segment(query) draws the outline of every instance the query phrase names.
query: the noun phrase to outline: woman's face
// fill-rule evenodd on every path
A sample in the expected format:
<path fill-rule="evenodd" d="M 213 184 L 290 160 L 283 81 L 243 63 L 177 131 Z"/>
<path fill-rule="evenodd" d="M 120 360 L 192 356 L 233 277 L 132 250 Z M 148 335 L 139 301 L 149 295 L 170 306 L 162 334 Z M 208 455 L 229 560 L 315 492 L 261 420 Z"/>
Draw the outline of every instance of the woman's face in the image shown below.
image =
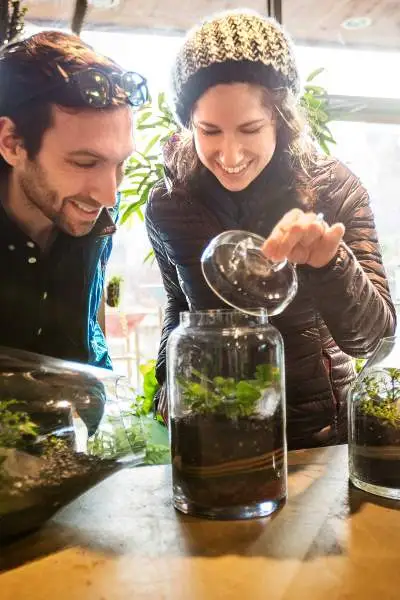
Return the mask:
<path fill-rule="evenodd" d="M 193 126 L 195 147 L 200 160 L 217 178 L 223 187 L 231 191 L 242 191 L 257 177 L 270 161 L 274 153 L 276 145 L 276 129 L 273 111 L 265 106 L 262 89 L 257 86 L 244 83 L 221 84 L 207 90 L 196 104 L 193 113 Z"/>

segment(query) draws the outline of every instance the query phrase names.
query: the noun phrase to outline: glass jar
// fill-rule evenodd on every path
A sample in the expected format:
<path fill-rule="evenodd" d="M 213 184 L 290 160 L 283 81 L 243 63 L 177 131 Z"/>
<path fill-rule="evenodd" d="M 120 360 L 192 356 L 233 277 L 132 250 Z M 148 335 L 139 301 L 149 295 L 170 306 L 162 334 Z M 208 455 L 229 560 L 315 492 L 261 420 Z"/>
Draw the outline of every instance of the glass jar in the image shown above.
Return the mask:
<path fill-rule="evenodd" d="M 59 509 L 90 488 L 126 465 L 135 465 L 142 462 L 145 452 L 142 422 L 132 412 L 133 392 L 126 380 L 110 371 L 17 350 L 0 347 L 0 542 L 38 528 Z"/>
<path fill-rule="evenodd" d="M 400 499 L 400 338 L 392 337 L 383 339 L 372 356 L 363 367 L 351 389 L 349 400 L 349 478 L 354 485 L 370 493 L 389 498 Z"/>
<path fill-rule="evenodd" d="M 279 332 L 269 324 L 266 313 L 254 316 L 231 309 L 181 313 L 180 324 L 169 337 L 167 352 L 167 372 L 173 481 L 173 501 L 175 508 L 187 514 L 220 519 L 242 519 L 269 516 L 285 502 L 287 481 L 287 458 L 285 428 L 285 402 L 283 340 Z"/>

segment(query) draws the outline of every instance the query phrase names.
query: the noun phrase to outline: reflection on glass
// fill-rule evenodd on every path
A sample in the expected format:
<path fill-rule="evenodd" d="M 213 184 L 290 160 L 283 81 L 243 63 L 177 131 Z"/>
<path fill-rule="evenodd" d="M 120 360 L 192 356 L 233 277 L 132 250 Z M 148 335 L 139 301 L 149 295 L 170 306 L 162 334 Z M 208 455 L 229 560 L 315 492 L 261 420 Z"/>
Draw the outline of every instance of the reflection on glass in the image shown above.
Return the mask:
<path fill-rule="evenodd" d="M 283 311 L 293 299 L 297 291 L 297 277 L 294 267 L 286 261 L 278 262 L 273 262 L 267 259 L 262 252 L 262 247 L 265 240 L 261 237 L 250 232 L 233 230 L 224 232 L 213 239 L 202 254 L 201 261 L 203 274 L 209 286 L 222 300 L 234 308 L 253 315 L 259 315 L 267 311 L 268 315 L 275 315 Z"/>

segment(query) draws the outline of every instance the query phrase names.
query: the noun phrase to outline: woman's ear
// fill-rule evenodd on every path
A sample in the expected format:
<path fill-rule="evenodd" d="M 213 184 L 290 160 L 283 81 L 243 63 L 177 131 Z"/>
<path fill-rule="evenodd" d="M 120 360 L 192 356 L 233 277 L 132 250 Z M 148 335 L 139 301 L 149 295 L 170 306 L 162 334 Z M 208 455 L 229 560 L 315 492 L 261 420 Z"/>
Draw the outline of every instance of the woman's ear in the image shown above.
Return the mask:
<path fill-rule="evenodd" d="M 26 153 L 21 139 L 17 135 L 15 125 L 11 119 L 7 117 L 0 117 L 0 154 L 5 161 L 12 167 L 16 167 L 22 159 L 25 159 Z"/>

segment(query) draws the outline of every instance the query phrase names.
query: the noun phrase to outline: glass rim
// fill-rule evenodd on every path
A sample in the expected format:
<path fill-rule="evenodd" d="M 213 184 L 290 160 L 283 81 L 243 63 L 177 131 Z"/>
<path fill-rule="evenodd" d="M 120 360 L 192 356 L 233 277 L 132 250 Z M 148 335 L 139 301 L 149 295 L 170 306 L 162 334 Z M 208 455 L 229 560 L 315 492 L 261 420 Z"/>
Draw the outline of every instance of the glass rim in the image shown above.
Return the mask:
<path fill-rule="evenodd" d="M 239 309 L 226 307 L 228 308 L 203 309 L 190 311 L 191 310 L 180 311 L 180 315 L 190 315 L 197 314 L 202 315 L 231 314 L 241 314 L 244 312 Z M 260 311 L 268 317 L 268 312 L 266 308 L 260 307 Z M 252 315 L 246 312 L 247 316 L 260 316 L 258 315 Z"/>
<path fill-rule="evenodd" d="M 247 312 L 231 308 L 222 308 L 220 309 L 211 309 L 195 311 L 184 311 L 180 312 L 180 319 L 179 324 L 185 326 L 190 326 L 199 327 L 203 326 L 208 327 L 218 325 L 222 328 L 231 327 L 239 327 L 245 324 L 252 324 L 258 326 L 265 326 L 269 324 L 268 313 L 266 309 L 260 309 L 260 312 L 256 314 L 251 314 Z"/>

